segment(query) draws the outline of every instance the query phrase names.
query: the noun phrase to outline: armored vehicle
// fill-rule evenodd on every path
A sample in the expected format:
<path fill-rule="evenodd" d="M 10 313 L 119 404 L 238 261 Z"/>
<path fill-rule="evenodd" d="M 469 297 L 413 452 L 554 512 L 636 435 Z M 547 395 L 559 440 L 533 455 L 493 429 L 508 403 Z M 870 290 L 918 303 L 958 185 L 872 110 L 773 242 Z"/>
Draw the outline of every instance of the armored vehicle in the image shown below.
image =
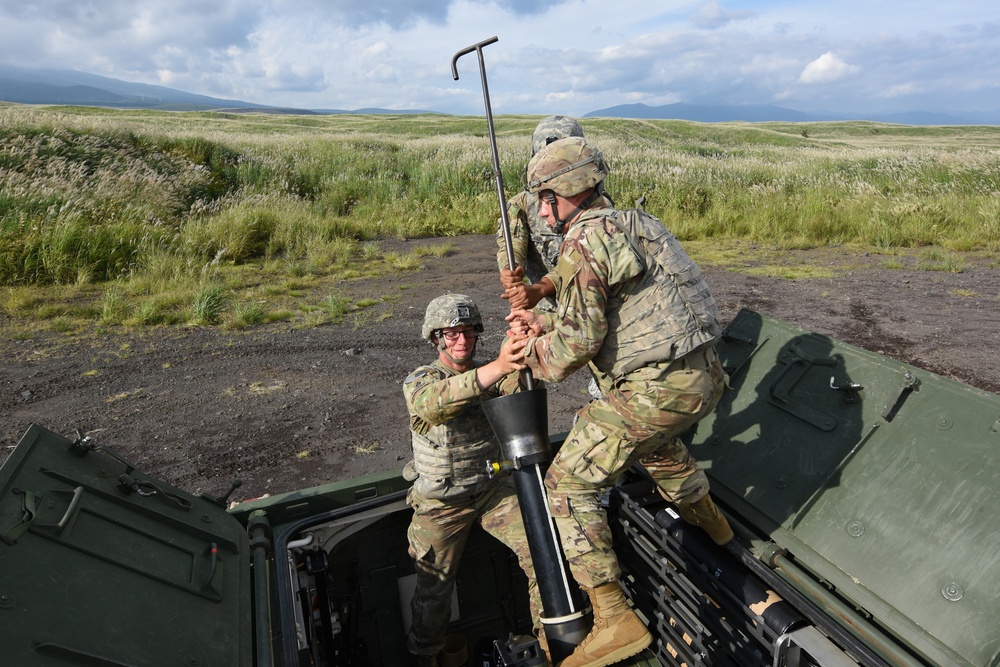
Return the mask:
<path fill-rule="evenodd" d="M 605 499 L 624 571 L 622 586 L 655 637 L 652 647 L 626 664 L 761 666 L 1000 666 L 1000 517 L 1000 396 L 744 310 L 727 327 L 718 348 L 732 383 L 719 408 L 690 438 L 691 449 L 711 475 L 713 494 L 737 532 L 737 539 L 719 548 L 659 498 L 640 469 L 631 469 Z M 0 471 L 0 664 L 8 666 L 298 667 L 308 665 L 408 665 L 405 642 L 414 572 L 406 549 L 407 483 L 397 470 L 227 507 L 226 497 L 197 496 L 158 482 L 101 443 L 31 425 Z M 462 562 L 444 665 L 538 664 L 530 647 L 526 584 L 513 556 L 484 532 L 474 533 Z"/>

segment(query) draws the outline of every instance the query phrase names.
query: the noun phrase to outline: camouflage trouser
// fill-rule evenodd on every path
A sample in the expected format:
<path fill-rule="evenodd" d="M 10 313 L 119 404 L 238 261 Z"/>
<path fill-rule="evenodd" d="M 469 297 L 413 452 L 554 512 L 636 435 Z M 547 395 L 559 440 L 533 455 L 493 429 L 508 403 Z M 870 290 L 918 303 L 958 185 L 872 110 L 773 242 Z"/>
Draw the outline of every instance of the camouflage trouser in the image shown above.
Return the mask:
<path fill-rule="evenodd" d="M 512 483 L 508 479 L 493 483 L 482 495 L 456 500 L 427 499 L 411 489 L 407 500 L 415 512 L 408 530 L 409 552 L 415 563 L 417 582 L 411 605 L 412 623 L 408 637 L 408 650 L 415 655 L 435 655 L 443 648 L 447 626 L 451 616 L 451 601 L 459 564 L 472 526 L 478 521 L 486 531 L 511 548 L 528 578 L 530 610 L 534 624 L 539 625 L 540 603 L 523 522 Z"/>
<path fill-rule="evenodd" d="M 605 512 L 600 505 L 600 493 L 616 483 L 621 474 L 636 462 L 642 462 L 666 498 L 682 504 L 694 503 L 708 493 L 708 480 L 678 436 L 717 407 L 727 379 L 712 347 L 698 351 L 668 365 L 641 368 L 618 381 L 602 399 L 593 401 L 580 410 L 578 419 L 548 470 L 545 479 L 550 506 L 571 571 L 579 584 L 591 588 L 617 579 L 620 573 Z"/>

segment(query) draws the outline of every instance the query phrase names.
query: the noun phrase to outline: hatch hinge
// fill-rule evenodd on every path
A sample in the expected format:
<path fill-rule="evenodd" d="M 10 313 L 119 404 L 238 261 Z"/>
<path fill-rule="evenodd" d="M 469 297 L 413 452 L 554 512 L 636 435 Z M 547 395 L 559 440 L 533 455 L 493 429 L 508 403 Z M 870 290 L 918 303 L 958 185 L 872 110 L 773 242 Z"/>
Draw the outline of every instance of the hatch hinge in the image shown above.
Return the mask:
<path fill-rule="evenodd" d="M 892 421 L 898 411 L 909 394 L 919 388 L 920 380 L 912 374 L 909 370 L 903 369 L 903 383 L 899 388 L 897 392 L 890 402 L 886 405 L 881 414 L 886 421 Z"/>

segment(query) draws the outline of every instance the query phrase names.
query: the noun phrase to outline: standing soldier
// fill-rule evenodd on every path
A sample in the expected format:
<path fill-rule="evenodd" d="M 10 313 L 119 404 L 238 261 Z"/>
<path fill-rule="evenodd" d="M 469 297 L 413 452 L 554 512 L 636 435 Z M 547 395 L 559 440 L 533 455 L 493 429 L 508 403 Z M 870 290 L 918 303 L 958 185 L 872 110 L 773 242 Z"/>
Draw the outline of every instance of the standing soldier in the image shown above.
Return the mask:
<path fill-rule="evenodd" d="M 639 652 L 651 643 L 650 633 L 629 606 L 618 583 L 620 572 L 606 515 L 598 498 L 635 461 L 644 464 L 664 498 L 676 504 L 683 519 L 704 529 L 718 545 L 734 537 L 729 524 L 709 498 L 709 482 L 678 436 L 716 408 L 727 379 L 713 346 L 720 332 L 716 304 L 696 264 L 659 220 L 641 211 L 616 211 L 597 189 L 609 172 L 600 152 L 581 138 L 565 138 L 544 147 L 528 164 L 528 190 L 540 196 L 540 214 L 556 232 L 567 234 L 555 271 L 548 276 L 556 289 L 557 312 L 549 314 L 514 309 L 509 316 L 516 349 L 523 345 L 525 362 L 538 380 L 561 381 L 588 362 L 610 380 L 606 395 L 582 407 L 578 419 L 545 475 L 549 503 L 570 568 L 578 583 L 588 591 L 594 610 L 594 629 L 560 667 L 606 666 Z"/>
<path fill-rule="evenodd" d="M 473 360 L 483 324 L 478 307 L 470 297 L 459 294 L 446 294 L 429 302 L 421 333 L 438 351 L 437 361 L 412 371 L 402 385 L 409 414 L 413 459 L 404 470 L 404 476 L 414 482 L 407 499 L 414 512 L 408 532 L 409 552 L 415 563 L 417 581 L 412 603 L 412 623 L 408 638 L 408 650 L 418 658 L 418 665 L 434 666 L 443 647 L 457 570 L 470 531 L 476 522 L 514 551 L 528 579 L 532 618 L 538 628 L 540 606 L 528 544 L 515 491 L 508 475 L 487 476 L 487 461 L 501 461 L 501 448 L 480 406 L 484 401 L 519 390 L 518 370 L 523 369 L 523 353 L 508 342 L 502 345 L 498 358 L 486 364 Z"/>
<path fill-rule="evenodd" d="M 564 235 L 556 232 L 538 215 L 539 203 L 537 194 L 522 190 L 512 197 L 508 204 L 508 215 L 510 222 L 510 234 L 517 268 L 514 272 L 510 271 L 502 227 L 497 230 L 498 255 L 498 265 L 505 283 L 515 280 L 519 282 L 526 276 L 531 285 L 536 285 L 555 267 Z M 584 137 L 583 129 L 577 120 L 567 116 L 557 115 L 547 117 L 538 123 L 532 135 L 532 157 L 553 141 L 568 137 Z M 549 295 L 540 298 L 536 306 L 539 310 L 555 311 L 555 300 Z M 516 296 L 511 302 L 511 308 L 524 308 L 526 302 Z M 506 292 L 503 298 L 510 298 L 510 292 Z M 501 217 L 499 224 L 504 224 Z"/>
<path fill-rule="evenodd" d="M 546 275 L 555 269 L 566 230 L 556 231 L 539 214 L 540 204 L 538 194 L 525 189 L 514 195 L 508 204 L 508 215 L 510 222 L 510 233 L 516 269 L 510 270 L 502 227 L 497 230 L 498 253 L 497 258 L 505 293 L 501 296 L 508 300 L 512 309 L 532 307 L 542 312 L 554 312 L 556 308 L 554 284 Z M 554 141 L 569 137 L 584 137 L 583 129 L 577 119 L 555 114 L 539 122 L 532 135 L 532 156 Z M 601 392 L 596 375 L 592 374 L 588 386 L 590 398 L 600 398 Z M 598 187 L 611 205 L 610 197 L 602 191 L 603 183 Z M 527 275 L 528 285 L 523 282 Z"/>

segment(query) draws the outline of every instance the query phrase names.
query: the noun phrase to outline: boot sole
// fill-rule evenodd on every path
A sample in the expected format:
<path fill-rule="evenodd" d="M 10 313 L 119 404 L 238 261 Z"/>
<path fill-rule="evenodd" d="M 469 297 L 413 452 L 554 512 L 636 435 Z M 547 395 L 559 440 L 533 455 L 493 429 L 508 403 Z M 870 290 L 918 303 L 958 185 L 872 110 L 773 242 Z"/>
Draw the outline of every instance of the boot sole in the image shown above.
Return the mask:
<path fill-rule="evenodd" d="M 637 654 L 652 644 L 652 636 L 647 632 L 645 636 L 629 644 L 623 646 L 608 654 L 601 656 L 596 662 L 587 663 L 587 667 L 606 667 Z M 564 663 L 560 662 L 556 667 L 559 667 Z"/>

